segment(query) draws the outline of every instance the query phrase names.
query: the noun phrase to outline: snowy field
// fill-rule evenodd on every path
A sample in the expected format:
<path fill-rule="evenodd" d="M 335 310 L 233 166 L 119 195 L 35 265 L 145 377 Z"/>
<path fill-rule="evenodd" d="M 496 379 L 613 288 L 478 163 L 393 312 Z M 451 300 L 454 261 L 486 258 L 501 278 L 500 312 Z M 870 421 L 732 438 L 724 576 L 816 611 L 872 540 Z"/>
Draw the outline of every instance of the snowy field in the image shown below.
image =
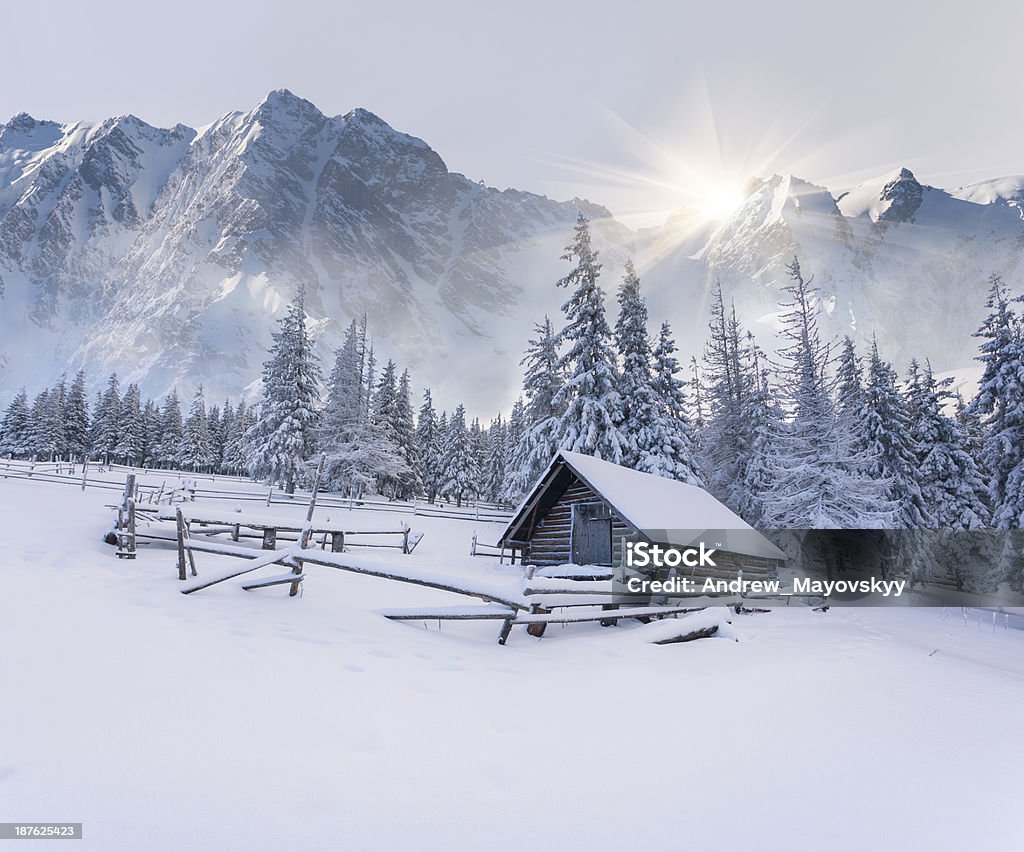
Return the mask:
<path fill-rule="evenodd" d="M 506 647 L 495 644 L 499 622 L 434 625 L 388 622 L 377 609 L 468 601 L 443 593 L 308 565 L 303 596 L 289 599 L 286 586 L 246 593 L 237 579 L 189 596 L 179 595 L 175 552 L 165 545 L 143 545 L 136 561 L 119 561 L 102 541 L 117 493 L 0 478 L 0 676 L 0 821 L 83 821 L 85 850 L 588 849 L 986 849 L 1019 849 L 1024 760 L 1020 723 L 1024 697 L 1024 633 L 934 610 L 782 610 L 732 619 L 735 636 L 667 646 L 648 645 L 641 625 L 551 627 L 541 641 L 516 628 Z M 352 526 L 395 526 L 404 520 L 426 533 L 414 554 L 365 557 L 516 587 L 518 571 L 467 553 L 472 533 L 493 544 L 500 524 L 352 511 Z M 197 554 L 200 577 L 238 561 Z"/>

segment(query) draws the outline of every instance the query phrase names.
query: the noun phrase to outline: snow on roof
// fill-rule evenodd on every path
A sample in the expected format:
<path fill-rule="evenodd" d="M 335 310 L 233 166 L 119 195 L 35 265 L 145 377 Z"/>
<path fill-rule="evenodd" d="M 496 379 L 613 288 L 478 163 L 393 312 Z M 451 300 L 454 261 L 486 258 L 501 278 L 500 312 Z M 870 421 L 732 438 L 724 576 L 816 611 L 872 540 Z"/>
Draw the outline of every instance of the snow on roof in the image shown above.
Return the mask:
<path fill-rule="evenodd" d="M 785 554 L 758 532 L 704 489 L 675 480 L 638 471 L 584 454 L 561 450 L 552 463 L 562 460 L 584 481 L 610 503 L 621 516 L 636 528 L 649 534 L 656 530 L 664 534 L 651 537 L 660 542 L 687 546 L 699 540 L 701 536 L 688 534 L 720 531 L 723 535 L 714 540 L 723 542 L 722 550 L 774 559 L 786 559 Z M 537 493 L 537 485 L 526 502 Z M 509 531 L 519 518 L 517 512 Z"/>

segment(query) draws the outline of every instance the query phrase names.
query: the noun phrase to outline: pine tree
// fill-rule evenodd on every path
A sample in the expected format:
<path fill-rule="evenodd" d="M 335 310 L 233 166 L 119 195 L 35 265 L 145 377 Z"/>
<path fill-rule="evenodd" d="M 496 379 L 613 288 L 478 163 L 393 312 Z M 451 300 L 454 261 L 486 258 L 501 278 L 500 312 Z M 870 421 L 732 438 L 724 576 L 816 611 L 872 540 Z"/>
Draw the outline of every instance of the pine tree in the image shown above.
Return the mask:
<path fill-rule="evenodd" d="M 567 323 L 558 338 L 569 345 L 559 362 L 559 370 L 568 377 L 552 402 L 561 413 L 558 444 L 562 448 L 591 455 L 618 464 L 623 458 L 624 441 L 617 424 L 621 414 L 621 399 L 617 389 L 616 359 L 611 343 L 611 332 L 605 316 L 604 294 L 598 282 L 601 266 L 597 260 L 598 252 L 592 249 L 588 218 L 579 213 L 573 241 L 566 249 L 561 259 L 577 262 L 574 267 L 557 285 L 570 289 L 572 294 L 562 307 Z"/>
<path fill-rule="evenodd" d="M 917 448 L 917 464 L 924 504 L 938 529 L 972 530 L 986 528 L 990 522 L 990 514 L 985 502 L 988 496 L 983 476 L 971 453 L 971 438 L 960 423 L 942 412 L 951 395 L 948 389 L 953 379 L 936 380 L 928 362 L 922 374 L 914 364 L 907 393 L 911 419 L 911 436 Z"/>
<path fill-rule="evenodd" d="M 264 364 L 262 401 L 259 420 L 251 430 L 252 452 L 252 467 L 257 476 L 279 483 L 287 493 L 294 493 L 297 481 L 303 471 L 305 461 L 314 451 L 318 403 L 319 363 L 306 328 L 304 297 L 304 287 L 300 289 L 273 336 L 269 360 Z"/>
<path fill-rule="evenodd" d="M 233 416 L 231 428 L 227 436 L 222 463 L 223 469 L 230 474 L 240 474 L 248 472 L 251 450 L 247 437 L 249 430 L 255 425 L 256 419 L 251 409 L 246 406 L 244 401 L 240 401 Z"/>
<path fill-rule="evenodd" d="M 147 467 L 155 466 L 159 463 L 157 459 L 161 429 L 160 410 L 153 399 L 147 399 L 143 408 L 142 417 L 144 428 L 144 440 L 142 452 L 142 464 Z"/>
<path fill-rule="evenodd" d="M 867 445 L 867 439 L 862 418 L 865 402 L 863 367 L 860 358 L 857 354 L 853 340 L 847 335 L 843 342 L 836 374 L 837 417 L 841 422 L 844 429 L 848 430 L 851 436 L 851 447 L 857 451 L 863 451 Z"/>
<path fill-rule="evenodd" d="M 42 420 L 35 424 L 38 436 L 37 451 L 40 458 L 50 459 L 63 458 L 67 451 L 67 440 L 65 410 L 67 392 L 65 379 L 62 375 L 57 385 L 46 393 L 46 403 L 42 411 Z"/>
<path fill-rule="evenodd" d="M 124 461 L 128 466 L 140 465 L 144 455 L 146 438 L 145 434 L 146 426 L 142 411 L 140 390 L 137 384 L 130 384 L 126 390 L 120 409 L 118 439 L 113 452 L 114 456 Z"/>
<path fill-rule="evenodd" d="M 933 528 L 935 524 L 926 508 L 918 479 L 917 448 L 910 433 L 910 418 L 896 385 L 896 376 L 891 366 L 882 360 L 875 340 L 871 350 L 861 415 L 866 443 L 867 473 L 885 487 L 887 499 L 896 506 L 895 523 L 900 529 Z"/>
<path fill-rule="evenodd" d="M 817 321 L 817 292 L 804 278 L 797 258 L 788 267 L 791 283 L 784 289 L 791 299 L 784 305 L 781 317 L 783 346 L 780 351 L 779 388 L 792 415 L 776 439 L 776 451 L 771 461 L 771 489 L 762 502 L 763 523 L 768 527 L 783 529 L 822 528 L 885 528 L 892 520 L 894 508 L 886 499 L 884 483 L 878 483 L 857 472 L 865 461 L 851 449 L 851 437 L 839 428 L 831 395 L 832 388 L 827 372 L 831 347 L 820 339 Z"/>
<path fill-rule="evenodd" d="M 216 469 L 220 472 L 226 472 L 224 464 L 228 443 L 234 435 L 236 411 L 232 405 L 230 399 L 226 399 L 221 409 L 218 441 L 218 445 L 214 450 Z"/>
<path fill-rule="evenodd" d="M 473 462 L 469 431 L 466 426 L 464 405 L 459 404 L 447 425 L 443 443 L 441 483 L 439 493 L 446 498 L 455 500 L 457 507 L 461 507 L 463 500 L 473 492 L 476 478 Z"/>
<path fill-rule="evenodd" d="M 392 426 L 400 454 L 405 463 L 406 471 L 398 480 L 397 496 L 401 499 L 408 499 L 416 495 L 423 487 L 418 472 L 417 447 L 415 441 L 415 426 L 411 395 L 411 385 L 409 371 L 405 369 L 399 379 L 394 410 Z"/>
<path fill-rule="evenodd" d="M 0 455 L 17 458 L 25 457 L 31 454 L 31 425 L 29 404 L 26 391 L 24 387 L 18 392 L 6 410 L 3 421 L 0 425 Z"/>
<path fill-rule="evenodd" d="M 440 469 L 441 440 L 436 413 L 433 406 L 431 391 L 426 387 L 423 396 L 423 401 L 419 410 L 415 435 L 417 474 L 428 503 L 434 504 L 438 493 Z"/>
<path fill-rule="evenodd" d="M 623 465 L 639 469 L 648 469 L 647 457 L 657 452 L 651 427 L 658 407 L 652 380 L 652 356 L 647 326 L 648 311 L 640 290 L 640 281 L 631 260 L 627 260 L 625 272 L 617 294 L 619 313 L 615 327 L 615 338 L 622 365 L 618 387 L 621 399 L 621 414 L 619 426 L 624 442 Z M 640 468 L 641 460 L 645 460 L 645 468 Z"/>
<path fill-rule="evenodd" d="M 181 408 L 176 389 L 172 389 L 165 399 L 160 418 L 160 433 L 156 451 L 156 461 L 163 467 L 173 468 L 177 465 L 183 438 L 183 424 Z"/>
<path fill-rule="evenodd" d="M 704 353 L 704 396 L 707 420 L 702 433 L 702 465 L 709 490 L 720 500 L 735 511 L 747 501 L 742 486 L 746 478 L 745 468 L 750 459 L 752 435 L 745 415 L 757 380 L 743 365 L 743 331 L 734 306 L 726 307 L 720 284 L 716 283 L 712 296 L 709 334 Z"/>
<path fill-rule="evenodd" d="M 50 393 L 48 389 L 43 389 L 34 399 L 30 411 L 30 424 L 31 436 L 30 440 L 31 456 L 36 459 L 48 459 L 50 455 L 47 438 L 47 411 L 50 404 Z"/>
<path fill-rule="evenodd" d="M 517 469 L 518 451 L 527 427 L 527 412 L 523 397 L 518 397 L 513 407 L 506 427 L 505 446 L 505 478 L 498 495 L 498 502 L 509 504 L 515 504 L 520 498 L 522 490 L 514 480 Z"/>
<path fill-rule="evenodd" d="M 501 501 L 506 479 L 507 437 L 507 427 L 500 414 L 492 422 L 487 432 L 489 445 L 487 457 L 484 467 L 484 474 L 482 496 L 486 501 L 496 503 Z"/>
<path fill-rule="evenodd" d="M 742 417 L 748 436 L 747 458 L 743 468 L 743 476 L 736 509 L 738 514 L 752 526 L 759 527 L 764 524 L 764 503 L 771 493 L 774 483 L 774 469 L 776 465 L 777 439 L 782 430 L 783 413 L 771 389 L 768 372 L 761 352 L 748 330 L 744 366 L 754 378 L 752 389 L 745 399 L 742 411 Z"/>
<path fill-rule="evenodd" d="M 92 439 L 92 453 L 108 464 L 115 455 L 120 432 L 121 400 L 117 373 L 110 375 L 107 386 L 96 408 L 93 420 Z"/>
<path fill-rule="evenodd" d="M 90 445 L 89 432 L 89 420 L 88 405 L 86 395 L 86 380 L 84 370 L 80 370 L 76 375 L 68 392 L 64 407 L 65 432 L 68 452 L 74 458 L 81 458 L 87 453 Z"/>
<path fill-rule="evenodd" d="M 189 415 L 184 425 L 181 447 L 178 461 L 182 468 L 196 472 L 206 470 L 212 463 L 213 458 L 211 449 L 209 427 L 202 384 L 197 389 L 192 402 Z"/>
<path fill-rule="evenodd" d="M 546 315 L 544 321 L 534 326 L 536 337 L 528 342 L 528 348 L 521 363 L 525 368 L 523 388 L 528 402 L 524 412 L 519 438 L 510 451 L 509 475 L 504 498 L 514 504 L 547 467 L 559 447 L 562 410 L 556 400 L 564 384 L 564 375 L 558 350 L 558 342 L 550 319 Z"/>
<path fill-rule="evenodd" d="M 405 481 L 409 475 L 408 467 L 392 435 L 393 415 L 396 408 L 389 403 L 371 413 L 373 370 L 372 345 L 368 345 L 366 338 L 367 330 L 365 316 L 361 324 L 352 323 L 347 330 L 344 343 L 337 351 L 329 382 L 327 403 L 321 421 L 319 432 L 319 444 L 326 457 L 325 484 L 346 493 L 353 499 L 360 497 L 372 484 L 397 483 Z M 390 380 L 385 376 L 384 381 L 387 386 Z"/>
<path fill-rule="evenodd" d="M 669 323 L 665 321 L 661 327 L 657 344 L 653 354 L 653 375 L 651 383 L 653 405 L 648 416 L 648 423 L 639 429 L 637 445 L 640 453 L 636 466 L 639 470 L 703 487 L 695 454 L 692 428 L 689 422 L 683 381 L 678 378 L 679 365 L 675 355 L 677 350 Z"/>
<path fill-rule="evenodd" d="M 215 404 L 207 412 L 206 416 L 209 439 L 209 451 L 210 461 L 208 467 L 215 472 L 219 466 L 219 462 L 222 454 L 224 441 L 221 408 Z"/>
<path fill-rule="evenodd" d="M 1011 299 L 1001 279 L 994 274 L 990 279 L 990 291 L 985 305 L 991 311 L 975 334 L 982 342 L 978 359 L 985 365 L 977 394 L 970 406 L 971 412 L 981 416 L 985 432 L 981 452 L 981 462 L 989 477 L 988 488 L 994 526 L 999 529 L 1018 529 L 1024 526 L 1024 341 L 1020 318 L 1010 305 L 1021 300 L 1021 296 Z"/>

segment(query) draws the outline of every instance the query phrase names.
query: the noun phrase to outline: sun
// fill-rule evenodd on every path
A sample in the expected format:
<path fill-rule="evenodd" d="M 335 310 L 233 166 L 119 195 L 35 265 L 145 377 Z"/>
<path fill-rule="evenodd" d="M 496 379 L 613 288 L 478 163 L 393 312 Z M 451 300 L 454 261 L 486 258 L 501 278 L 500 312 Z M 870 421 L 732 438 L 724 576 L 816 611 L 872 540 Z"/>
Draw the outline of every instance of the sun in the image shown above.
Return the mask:
<path fill-rule="evenodd" d="M 707 221 L 720 222 L 728 219 L 742 206 L 748 196 L 745 188 L 748 183 L 727 175 L 718 175 L 699 181 L 697 186 L 692 188 L 688 194 L 690 203 Z"/>

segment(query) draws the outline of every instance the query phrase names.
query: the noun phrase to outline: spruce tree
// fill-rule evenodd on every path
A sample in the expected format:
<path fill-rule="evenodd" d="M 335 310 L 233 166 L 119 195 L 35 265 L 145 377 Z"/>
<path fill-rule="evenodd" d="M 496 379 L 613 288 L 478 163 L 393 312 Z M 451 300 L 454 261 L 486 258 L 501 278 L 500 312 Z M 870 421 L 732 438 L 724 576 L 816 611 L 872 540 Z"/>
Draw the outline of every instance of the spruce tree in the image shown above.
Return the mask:
<path fill-rule="evenodd" d="M 205 471 L 212 464 L 213 458 L 211 447 L 208 419 L 202 385 L 200 385 L 194 395 L 189 414 L 184 426 L 179 457 L 179 463 L 182 468 L 195 472 Z"/>
<path fill-rule="evenodd" d="M 896 506 L 895 525 L 904 529 L 933 528 L 935 523 L 925 505 L 918 476 L 917 447 L 911 434 L 910 418 L 898 389 L 894 369 L 879 356 L 877 341 L 873 341 L 864 391 L 861 419 L 864 425 L 868 475 L 884 485 L 888 501 Z"/>
<path fill-rule="evenodd" d="M 981 450 L 981 462 L 989 478 L 988 487 L 994 526 L 999 529 L 1018 529 L 1024 526 L 1024 344 L 1021 319 L 1011 305 L 1021 301 L 1021 297 L 1011 298 L 999 275 L 990 277 L 990 289 L 986 305 L 990 312 L 975 335 L 982 340 L 978 359 L 985 365 L 977 394 L 971 404 L 971 412 L 981 417 L 985 432 Z"/>
<path fill-rule="evenodd" d="M 406 368 L 399 378 L 392 425 L 396 438 L 396 443 L 407 470 L 397 479 L 398 483 L 397 496 L 402 499 L 409 499 L 416 495 L 423 487 L 418 474 L 417 446 L 415 440 L 415 426 L 411 395 L 411 385 L 409 372 Z"/>
<path fill-rule="evenodd" d="M 114 451 L 114 456 L 122 460 L 129 466 L 142 464 L 145 448 L 146 436 L 146 424 L 142 412 L 140 390 L 138 384 L 130 384 L 126 390 L 120 409 L 118 439 Z"/>
<path fill-rule="evenodd" d="M 108 464 L 115 455 L 120 432 L 121 400 L 118 378 L 116 372 L 110 376 L 105 390 L 96 408 L 93 420 L 92 437 L 92 453 Z"/>
<path fill-rule="evenodd" d="M 597 251 L 592 249 L 588 218 L 581 212 L 578 217 L 573 240 L 561 258 L 576 264 L 557 284 L 573 291 L 562 307 L 567 323 L 558 336 L 568 347 L 559 360 L 559 370 L 567 377 L 552 403 L 560 413 L 558 445 L 562 448 L 594 456 L 618 464 L 622 460 L 625 443 L 617 425 L 621 414 L 621 398 L 617 390 L 616 360 L 605 312 L 604 295 L 598 281 L 601 267 Z"/>
<path fill-rule="evenodd" d="M 88 404 L 86 394 L 86 380 L 84 370 L 80 370 L 76 375 L 69 389 L 64 407 L 65 432 L 68 452 L 73 458 L 80 459 L 89 451 L 89 419 Z"/>
<path fill-rule="evenodd" d="M 622 366 L 619 381 L 621 407 L 619 427 L 624 441 L 623 465 L 637 469 L 649 470 L 651 463 L 648 457 L 659 454 L 652 427 L 658 407 L 652 380 L 652 355 L 647 326 L 648 311 L 640 290 L 640 281 L 631 260 L 627 260 L 625 272 L 617 294 L 619 313 L 615 327 L 615 339 Z"/>
<path fill-rule="evenodd" d="M 487 432 L 489 446 L 484 471 L 482 496 L 486 501 L 496 503 L 501 502 L 506 479 L 507 437 L 507 427 L 500 414 L 492 422 Z"/>
<path fill-rule="evenodd" d="M 542 323 L 534 324 L 535 338 L 528 341 L 528 348 L 521 363 L 525 368 L 523 387 L 527 401 L 518 438 L 510 450 L 508 482 L 505 489 L 505 499 L 514 504 L 547 467 L 559 447 L 562 410 L 556 400 L 564 384 L 564 374 L 558 350 L 558 342 L 550 319 L 546 315 Z"/>
<path fill-rule="evenodd" d="M 179 399 L 176 388 L 172 389 L 165 399 L 160 418 L 160 433 L 156 451 L 156 461 L 163 467 L 172 468 L 177 466 L 182 444 L 183 428 L 182 414 Z"/>
<path fill-rule="evenodd" d="M 953 379 L 936 380 L 929 362 L 922 373 L 912 368 L 908 392 L 909 407 L 911 414 L 911 435 L 918 449 L 917 462 L 924 504 L 939 529 L 970 530 L 987 528 L 991 520 L 986 501 L 988 496 L 983 475 L 971 453 L 971 439 L 962 424 L 944 414 L 944 408 L 952 396 L 948 389 Z"/>
<path fill-rule="evenodd" d="M 9 457 L 20 458 L 25 457 L 31 454 L 31 425 L 29 404 L 26 391 L 23 386 L 16 395 L 6 410 L 4 418 L 0 427 L 0 455 Z"/>
<path fill-rule="evenodd" d="M 818 300 L 811 281 L 804 278 L 797 258 L 787 267 L 791 283 L 784 288 L 790 300 L 782 305 L 779 391 L 791 414 L 776 438 L 776 449 L 771 461 L 771 489 L 762 501 L 762 516 L 765 526 L 781 529 L 826 528 L 883 528 L 891 524 L 895 507 L 887 501 L 884 486 L 858 472 L 865 461 L 851 448 L 851 436 L 839 428 L 832 398 L 832 383 L 827 373 L 831 346 L 821 340 L 817 322 Z"/>
<path fill-rule="evenodd" d="M 423 400 L 419 411 L 415 435 L 417 474 L 428 503 L 432 504 L 436 501 L 439 483 L 441 447 L 437 416 L 433 406 L 431 391 L 426 387 L 423 396 Z"/>
<path fill-rule="evenodd" d="M 648 416 L 648 423 L 639 429 L 637 443 L 639 454 L 636 465 L 638 470 L 681 481 L 691 485 L 704 487 L 695 456 L 692 427 L 689 422 L 684 384 L 678 377 L 679 365 L 675 355 L 677 350 L 670 325 L 667 321 L 662 324 L 653 357 L 653 375 L 651 383 L 653 405 Z"/>
<path fill-rule="evenodd" d="M 263 389 L 259 420 L 250 432 L 252 447 L 251 465 L 257 476 L 276 482 L 288 493 L 293 493 L 306 461 L 314 452 L 319 400 L 319 363 L 306 327 L 304 296 L 304 288 L 300 288 L 298 294 L 279 324 L 263 372 Z"/>
<path fill-rule="evenodd" d="M 746 414 L 757 379 L 743 364 L 743 330 L 733 305 L 726 306 L 720 284 L 716 282 L 712 295 L 709 335 L 704 350 L 703 391 L 706 419 L 701 435 L 702 465 L 709 491 L 736 512 L 745 501 L 743 490 L 746 473 L 745 469 L 750 459 L 752 436 Z"/>
<path fill-rule="evenodd" d="M 474 468 L 470 434 L 466 426 L 464 405 L 460 404 L 450 418 L 444 435 L 439 493 L 447 499 L 454 499 L 457 507 L 461 507 L 463 500 L 473 493 L 477 474 Z"/>

